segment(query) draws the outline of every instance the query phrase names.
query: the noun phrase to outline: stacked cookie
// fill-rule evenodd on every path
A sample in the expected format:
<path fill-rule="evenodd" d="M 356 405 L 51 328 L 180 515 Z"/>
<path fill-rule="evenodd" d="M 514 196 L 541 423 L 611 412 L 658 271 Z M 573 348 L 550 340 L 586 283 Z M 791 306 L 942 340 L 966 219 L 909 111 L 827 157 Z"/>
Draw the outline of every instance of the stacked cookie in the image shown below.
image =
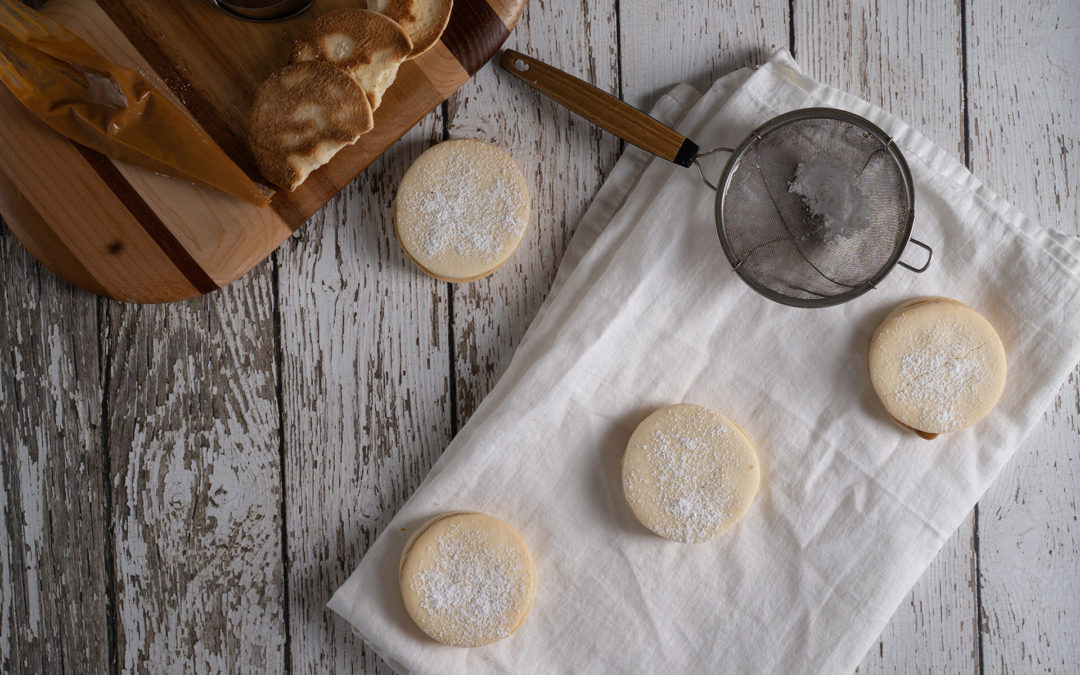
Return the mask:
<path fill-rule="evenodd" d="M 473 512 L 452 512 L 435 517 L 426 523 L 410 538 L 401 557 L 399 579 L 403 602 L 410 617 L 425 634 L 442 643 L 460 647 L 478 647 L 507 637 L 521 625 L 530 609 L 536 590 L 536 569 L 531 553 L 522 537 L 508 524 L 489 515 Z"/>
<path fill-rule="evenodd" d="M 1007 370 L 1006 353 L 999 335 L 987 319 L 970 307 L 956 300 L 938 297 L 912 299 L 895 308 L 880 324 L 871 340 L 868 360 L 872 386 L 891 418 L 901 426 L 928 440 L 942 434 L 961 430 L 974 424 L 987 415 L 996 404 L 1004 390 Z"/>
<path fill-rule="evenodd" d="M 449 19 L 453 0 L 369 0 L 369 7 L 378 11 L 350 8 L 334 11 L 316 20 L 299 36 L 290 57 L 290 64 L 270 76 L 258 89 L 249 120 L 249 142 L 260 170 L 269 181 L 290 191 L 295 189 L 315 170 L 328 162 L 336 153 L 373 128 L 373 112 L 380 106 L 384 92 L 391 86 L 402 63 L 425 52 L 437 42 Z"/>
<path fill-rule="evenodd" d="M 452 283 L 472 281 L 491 274 L 511 257 L 524 238 L 531 212 L 529 192 L 523 172 L 506 151 L 492 144 L 476 139 L 458 139 L 444 142 L 429 148 L 414 162 L 401 181 L 395 201 L 395 232 L 404 251 L 423 271 L 434 278 Z"/>
<path fill-rule="evenodd" d="M 684 543 L 701 543 L 725 532 L 746 514 L 759 488 L 760 472 L 756 451 L 742 428 L 721 414 L 702 406 L 684 403 L 665 407 L 650 414 L 633 432 L 623 457 L 622 474 L 624 496 L 635 517 L 648 529 L 667 539 Z"/>

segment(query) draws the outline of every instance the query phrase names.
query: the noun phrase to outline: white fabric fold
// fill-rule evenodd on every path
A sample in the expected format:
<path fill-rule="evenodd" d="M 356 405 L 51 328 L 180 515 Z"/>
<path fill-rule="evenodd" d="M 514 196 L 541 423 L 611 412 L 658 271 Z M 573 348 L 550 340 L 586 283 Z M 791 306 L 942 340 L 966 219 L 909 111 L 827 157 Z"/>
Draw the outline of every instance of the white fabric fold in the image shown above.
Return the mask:
<path fill-rule="evenodd" d="M 737 145 L 753 128 L 779 113 L 810 106 L 841 107 L 866 117 L 892 135 L 908 159 L 916 188 L 915 237 L 935 247 L 932 267 L 921 276 L 897 267 L 876 290 L 838 307 L 810 310 L 781 306 L 758 296 L 733 274 L 716 238 L 713 195 L 693 169 L 683 169 L 632 148 L 621 158 L 578 227 L 549 296 L 501 379 L 329 604 L 398 670 L 423 673 L 533 672 L 846 672 L 855 668 L 913 584 L 1021 443 L 1080 358 L 1080 240 L 1034 224 L 985 187 L 955 160 L 902 122 L 859 99 L 812 81 L 782 49 L 760 68 L 740 70 L 720 79 L 703 96 L 678 85 L 652 111 L 704 147 Z M 1005 393 L 993 413 L 971 429 L 926 442 L 892 424 L 870 388 L 866 354 L 871 332 L 891 308 L 909 298 L 930 295 L 954 297 L 984 313 L 1004 339 L 1010 366 Z M 763 468 L 760 492 L 747 517 L 726 534 L 708 543 L 686 546 L 661 539 L 639 526 L 623 501 L 619 470 L 621 454 L 635 425 L 659 406 L 679 402 L 706 404 L 739 422 L 757 447 Z M 482 510 L 512 523 L 528 542 L 536 560 L 539 587 L 531 613 L 515 635 L 487 647 L 466 650 L 435 644 L 416 629 L 405 614 L 397 586 L 398 559 L 408 536 L 429 517 L 450 510 Z M 914 247 L 904 255 L 917 264 L 923 253 Z M 724 158 L 706 166 L 718 176 Z"/>

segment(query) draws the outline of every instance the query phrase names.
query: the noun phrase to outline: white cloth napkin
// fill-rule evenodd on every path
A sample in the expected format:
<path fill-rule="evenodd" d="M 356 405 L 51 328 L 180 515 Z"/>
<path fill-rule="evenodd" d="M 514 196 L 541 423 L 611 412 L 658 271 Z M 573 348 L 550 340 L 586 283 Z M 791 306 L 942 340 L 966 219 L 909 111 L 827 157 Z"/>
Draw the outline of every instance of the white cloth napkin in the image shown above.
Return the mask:
<path fill-rule="evenodd" d="M 777 305 L 756 294 L 733 274 L 716 239 L 712 194 L 693 171 L 629 149 L 584 217 L 551 293 L 504 376 L 330 602 L 376 651 L 401 671 L 432 673 L 525 672 L 846 672 L 855 668 L 913 584 L 1035 424 L 1080 356 L 1080 240 L 1045 229 L 1025 218 L 924 137 L 878 108 L 807 78 L 786 51 L 778 51 L 766 65 L 722 77 L 701 99 L 685 85 L 674 88 L 653 111 L 703 146 L 734 145 L 766 119 L 796 108 L 830 105 L 864 115 L 895 137 L 910 164 L 917 190 L 914 235 L 935 248 L 932 267 L 921 276 L 897 267 L 877 290 L 835 308 L 809 310 Z M 968 430 L 926 442 L 892 424 L 872 391 L 867 372 L 867 346 L 874 328 L 896 303 L 924 294 L 959 298 L 986 315 L 1002 336 L 1011 366 L 1005 393 L 992 414 Z M 619 469 L 622 452 L 635 425 L 658 406 L 685 401 L 713 407 L 740 423 L 757 447 L 762 465 L 761 491 L 746 517 L 725 535 L 698 546 L 671 543 L 638 525 L 623 500 Z M 539 586 L 531 613 L 513 636 L 483 648 L 463 649 L 437 645 L 412 626 L 399 597 L 397 574 L 402 547 L 414 529 L 436 513 L 475 509 L 507 520 L 521 532 L 535 556 Z M 913 246 L 905 256 L 918 265 L 924 254 Z"/>

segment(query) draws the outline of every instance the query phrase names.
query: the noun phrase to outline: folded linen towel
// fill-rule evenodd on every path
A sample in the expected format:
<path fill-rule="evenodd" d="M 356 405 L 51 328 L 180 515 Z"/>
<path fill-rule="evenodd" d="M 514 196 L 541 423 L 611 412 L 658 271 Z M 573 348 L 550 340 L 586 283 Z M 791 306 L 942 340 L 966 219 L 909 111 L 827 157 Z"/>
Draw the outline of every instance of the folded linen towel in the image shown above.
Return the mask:
<path fill-rule="evenodd" d="M 712 194 L 692 169 L 683 169 L 632 148 L 620 159 L 578 228 L 549 296 L 500 381 L 329 604 L 399 671 L 442 673 L 513 672 L 845 672 L 856 666 L 922 572 L 1025 438 L 1080 357 L 1080 240 L 1034 224 L 990 191 L 951 157 L 900 121 L 859 99 L 812 81 L 782 49 L 763 66 L 723 76 L 703 97 L 680 84 L 652 112 L 706 147 L 736 144 L 761 122 L 792 109 L 815 106 L 841 107 L 868 118 L 894 137 L 909 162 L 917 191 L 914 235 L 936 249 L 932 267 L 921 276 L 896 268 L 877 289 L 843 306 L 811 310 L 781 306 L 758 296 L 732 273 L 715 235 Z M 869 337 L 888 311 L 903 300 L 926 294 L 958 298 L 985 314 L 1003 338 L 1011 368 L 1004 395 L 991 415 L 972 428 L 928 442 L 896 427 L 875 398 L 866 369 Z M 757 447 L 762 467 L 761 490 L 747 517 L 726 534 L 708 543 L 684 546 L 661 539 L 638 525 L 623 500 L 619 469 L 621 454 L 635 425 L 657 407 L 685 400 L 715 408 L 740 423 Z M 416 630 L 405 613 L 397 587 L 398 561 L 406 540 L 427 518 L 448 510 L 481 510 L 511 522 L 530 544 L 539 573 L 533 610 L 515 635 L 486 647 L 468 650 L 438 645 Z"/>

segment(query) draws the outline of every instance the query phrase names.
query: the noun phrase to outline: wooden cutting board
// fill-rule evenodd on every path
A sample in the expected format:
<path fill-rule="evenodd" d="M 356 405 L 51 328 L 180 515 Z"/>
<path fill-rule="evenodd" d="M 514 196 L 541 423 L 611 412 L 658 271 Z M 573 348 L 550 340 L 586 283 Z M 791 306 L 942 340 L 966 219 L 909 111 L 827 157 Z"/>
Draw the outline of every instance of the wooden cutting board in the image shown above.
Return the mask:
<path fill-rule="evenodd" d="M 258 208 L 218 192 L 113 160 L 65 139 L 25 111 L 5 87 L 0 86 L 0 212 L 11 229 L 33 255 L 63 279 L 98 294 L 134 302 L 168 302 L 211 292 L 239 277 L 272 253 L 288 236 L 409 129 L 469 79 L 496 52 L 518 20 L 526 0 L 457 0 L 441 41 L 417 59 L 404 63 L 375 116 L 375 128 L 313 175 L 294 193 L 279 191 L 268 207 Z M 363 1 L 318 0 L 308 12 L 281 23 L 257 24 L 230 17 L 206 0 L 51 0 L 42 9 L 119 65 L 136 69 L 167 93 L 257 182 L 262 182 L 245 139 L 245 122 L 256 88 L 272 72 L 286 64 L 295 36 L 320 15 L 345 6 L 363 6 Z"/>

